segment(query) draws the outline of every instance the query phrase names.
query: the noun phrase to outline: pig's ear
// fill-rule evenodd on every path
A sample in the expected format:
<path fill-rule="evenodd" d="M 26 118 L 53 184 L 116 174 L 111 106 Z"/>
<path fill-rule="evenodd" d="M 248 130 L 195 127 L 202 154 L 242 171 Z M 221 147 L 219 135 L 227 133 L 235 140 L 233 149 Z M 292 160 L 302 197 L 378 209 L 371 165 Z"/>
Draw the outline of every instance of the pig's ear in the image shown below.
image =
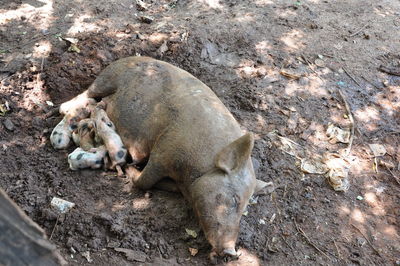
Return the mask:
<path fill-rule="evenodd" d="M 228 174 L 235 172 L 241 169 L 247 162 L 250 157 L 253 148 L 254 142 L 254 138 L 252 133 L 247 133 L 247 134 L 239 138 L 220 151 L 217 155 L 215 161 L 216 167 L 219 168 Z"/>

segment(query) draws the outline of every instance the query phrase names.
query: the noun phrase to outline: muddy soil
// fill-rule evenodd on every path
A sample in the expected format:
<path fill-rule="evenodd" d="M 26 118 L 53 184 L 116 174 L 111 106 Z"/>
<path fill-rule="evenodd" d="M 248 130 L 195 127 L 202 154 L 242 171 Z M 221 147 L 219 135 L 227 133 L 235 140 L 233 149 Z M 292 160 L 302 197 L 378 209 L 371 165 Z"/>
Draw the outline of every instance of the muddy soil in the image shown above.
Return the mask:
<path fill-rule="evenodd" d="M 66 157 L 74 148 L 56 152 L 49 143 L 49 135 L 61 118 L 57 112 L 57 106 L 87 88 L 103 68 L 116 59 L 132 55 L 149 56 L 169 62 L 188 71 L 213 89 L 245 129 L 254 132 L 256 137 L 253 159 L 258 179 L 275 182 L 276 190 L 271 194 L 259 195 L 242 218 L 237 246 L 242 255 L 235 261 L 219 260 L 219 264 L 240 265 L 357 265 L 400 265 L 400 168 L 400 78 L 377 70 L 379 66 L 400 67 L 400 3 L 396 1 L 326 1 L 318 0 L 290 1 L 180 0 L 146 1 L 139 5 L 134 1 L 62 1 L 42 0 L 12 1 L 2 0 L 0 9 L 0 185 L 23 210 L 44 229 L 71 265 L 179 265 L 209 265 L 208 254 L 210 249 L 192 211 L 181 195 L 154 190 L 125 192 L 126 180 L 109 171 L 97 170 L 70 171 Z M 348 159 L 351 165 L 349 175 L 350 187 L 347 192 L 335 192 L 323 175 L 305 174 L 300 170 L 298 160 L 277 148 L 267 134 L 273 130 L 315 154 L 344 151 L 348 144 L 332 144 L 324 133 L 330 123 L 346 128 L 351 126 L 346 108 L 339 91 L 343 92 L 355 121 L 355 136 Z M 77 206 L 65 215 L 58 215 L 49 205 L 54 196 L 74 202 Z M 376 158 L 369 147 L 372 142 L 384 145 L 386 154 Z M 189 236 L 185 229 L 197 231 L 197 237 Z M 188 248 L 198 249 L 198 253 L 193 257 Z"/>

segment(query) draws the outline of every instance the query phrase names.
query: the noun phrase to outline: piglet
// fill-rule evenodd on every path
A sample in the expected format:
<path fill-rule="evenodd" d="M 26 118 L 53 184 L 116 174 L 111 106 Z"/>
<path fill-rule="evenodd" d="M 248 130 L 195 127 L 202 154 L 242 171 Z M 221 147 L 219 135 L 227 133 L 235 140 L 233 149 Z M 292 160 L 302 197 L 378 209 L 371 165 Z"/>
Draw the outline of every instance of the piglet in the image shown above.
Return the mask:
<path fill-rule="evenodd" d="M 120 137 L 117 133 L 114 125 L 103 108 L 105 107 L 100 104 L 92 111 L 91 117 L 95 123 L 96 127 L 96 134 L 103 142 L 107 149 L 111 162 L 110 168 L 112 169 L 125 164 L 126 161 L 127 151 Z M 119 175 L 121 170 L 117 168 Z"/>
<path fill-rule="evenodd" d="M 100 168 L 103 166 L 105 156 L 106 156 L 107 151 L 105 147 L 106 146 L 98 146 L 100 147 L 90 149 L 89 151 L 86 151 L 79 147 L 74 150 L 70 155 L 69 153 L 68 160 L 69 166 L 71 170 L 76 170 L 80 169 L 89 168 L 95 169 Z"/>
<path fill-rule="evenodd" d="M 78 124 L 77 129 L 73 131 L 72 135 L 72 139 L 73 139 L 75 144 L 84 150 L 87 151 L 96 146 L 95 135 L 95 122 L 91 119 L 89 118 L 81 120 Z"/>

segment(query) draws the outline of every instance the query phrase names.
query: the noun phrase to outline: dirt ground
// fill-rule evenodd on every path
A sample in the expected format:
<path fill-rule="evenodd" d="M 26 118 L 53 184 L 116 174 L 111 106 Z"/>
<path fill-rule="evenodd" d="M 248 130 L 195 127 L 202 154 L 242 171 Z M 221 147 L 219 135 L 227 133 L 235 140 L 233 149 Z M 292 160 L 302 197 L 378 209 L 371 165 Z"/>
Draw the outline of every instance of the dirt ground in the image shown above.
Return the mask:
<path fill-rule="evenodd" d="M 13 1 L 1 0 L 0 12 L 0 185 L 23 210 L 44 229 L 70 265 L 209 265 L 208 254 L 210 249 L 192 211 L 181 195 L 154 190 L 124 192 L 125 179 L 103 170 L 70 171 L 66 155 L 73 150 L 55 151 L 49 141 L 49 134 L 62 117 L 55 111 L 57 106 L 87 88 L 103 68 L 116 59 L 131 55 L 144 55 L 167 61 L 188 71 L 212 88 L 245 129 L 254 132 L 256 137 L 253 159 L 258 179 L 273 181 L 276 187 L 274 193 L 261 195 L 248 208 L 248 214 L 242 217 L 237 246 L 242 255 L 235 261 L 218 261 L 232 265 L 400 265 L 400 77 L 378 71 L 379 66 L 400 67 L 400 1 L 257 0 L 251 1 L 225 0 L 144 0 L 144 5 L 138 5 L 132 0 L 110 1 L 78 0 L 64 1 L 42 0 Z M 347 192 L 335 192 L 322 174 L 305 174 L 300 170 L 297 159 L 277 148 L 267 134 L 273 130 L 316 154 L 343 151 L 348 145 L 330 143 L 325 132 L 330 122 L 343 128 L 351 126 L 339 89 L 344 94 L 355 120 L 355 137 L 348 160 L 351 166 L 349 174 L 350 187 Z M 76 207 L 60 217 L 49 205 L 54 196 L 74 202 Z M 387 154 L 375 158 L 369 146 L 373 143 L 384 145 Z M 185 229 L 195 230 L 198 234 L 196 238 L 189 236 Z M 191 256 L 188 247 L 198 249 L 198 254 Z M 63 38 L 76 38 L 74 46 Z"/>

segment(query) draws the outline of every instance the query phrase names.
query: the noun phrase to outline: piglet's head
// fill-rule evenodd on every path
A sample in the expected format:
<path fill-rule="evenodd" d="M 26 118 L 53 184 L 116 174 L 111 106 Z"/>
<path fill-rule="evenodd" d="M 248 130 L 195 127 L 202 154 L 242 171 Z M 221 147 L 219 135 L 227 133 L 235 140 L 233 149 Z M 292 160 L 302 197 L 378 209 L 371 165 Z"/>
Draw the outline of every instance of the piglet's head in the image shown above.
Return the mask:
<path fill-rule="evenodd" d="M 254 142 L 253 135 L 249 133 L 236 140 L 220 151 L 215 158 L 215 168 L 196 180 L 191 186 L 191 194 L 195 211 L 199 218 L 200 224 L 204 232 L 207 239 L 212 246 L 211 257 L 228 255 L 232 256 L 236 256 L 235 245 L 239 230 L 240 219 L 248 203 L 250 197 L 257 189 L 261 189 L 265 183 L 256 179 L 250 157 Z"/>

